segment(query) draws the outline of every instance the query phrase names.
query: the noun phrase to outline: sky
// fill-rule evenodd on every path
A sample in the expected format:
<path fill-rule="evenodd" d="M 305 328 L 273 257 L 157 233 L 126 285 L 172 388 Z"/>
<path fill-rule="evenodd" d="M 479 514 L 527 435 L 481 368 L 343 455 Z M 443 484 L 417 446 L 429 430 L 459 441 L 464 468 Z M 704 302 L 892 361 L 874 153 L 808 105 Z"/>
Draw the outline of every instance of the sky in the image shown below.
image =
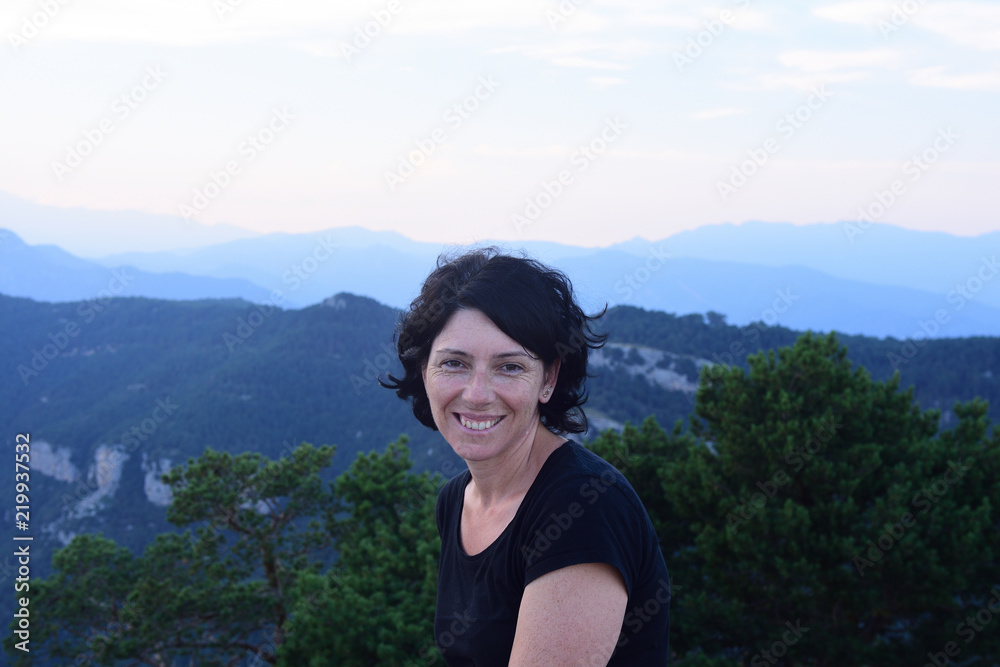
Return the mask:
<path fill-rule="evenodd" d="M 995 189 L 999 181 L 1000 3 L 924 1 L 774 2 L 726 0 L 717 3 L 634 0 L 508 0 L 484 4 L 450 0 L 394 0 L 280 3 L 268 0 L 8 0 L 0 6 L 1 193 L 46 206 L 178 216 L 188 223 L 233 225 L 258 232 L 306 232 L 352 225 L 400 232 L 415 240 L 449 243 L 527 239 L 595 246 L 636 238 L 658 239 L 702 225 L 756 220 L 799 224 L 864 221 L 971 236 L 999 229 Z"/>

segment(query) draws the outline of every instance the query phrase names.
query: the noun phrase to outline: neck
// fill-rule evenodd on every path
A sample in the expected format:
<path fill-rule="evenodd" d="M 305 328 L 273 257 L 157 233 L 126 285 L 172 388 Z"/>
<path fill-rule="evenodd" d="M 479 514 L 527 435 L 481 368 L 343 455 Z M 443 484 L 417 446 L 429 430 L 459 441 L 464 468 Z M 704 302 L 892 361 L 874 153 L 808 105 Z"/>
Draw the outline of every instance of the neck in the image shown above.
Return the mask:
<path fill-rule="evenodd" d="M 527 433 L 521 441 L 502 455 L 486 461 L 469 461 L 468 465 L 472 479 L 472 488 L 474 497 L 485 510 L 512 497 L 523 496 L 531 485 L 548 456 L 563 443 L 564 439 L 554 434 L 538 422 L 532 432 Z"/>

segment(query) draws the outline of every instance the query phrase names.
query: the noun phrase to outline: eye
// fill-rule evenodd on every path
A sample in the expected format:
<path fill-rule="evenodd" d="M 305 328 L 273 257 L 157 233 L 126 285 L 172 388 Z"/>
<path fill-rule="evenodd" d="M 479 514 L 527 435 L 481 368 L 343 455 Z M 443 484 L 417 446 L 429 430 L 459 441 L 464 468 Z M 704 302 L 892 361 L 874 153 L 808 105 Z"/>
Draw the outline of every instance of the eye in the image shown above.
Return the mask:
<path fill-rule="evenodd" d="M 449 359 L 440 363 L 443 368 L 454 369 L 461 368 L 462 364 L 459 360 L 453 359 Z"/>
<path fill-rule="evenodd" d="M 506 373 L 516 373 L 524 369 L 521 365 L 514 363 L 508 363 L 501 366 L 501 370 Z"/>

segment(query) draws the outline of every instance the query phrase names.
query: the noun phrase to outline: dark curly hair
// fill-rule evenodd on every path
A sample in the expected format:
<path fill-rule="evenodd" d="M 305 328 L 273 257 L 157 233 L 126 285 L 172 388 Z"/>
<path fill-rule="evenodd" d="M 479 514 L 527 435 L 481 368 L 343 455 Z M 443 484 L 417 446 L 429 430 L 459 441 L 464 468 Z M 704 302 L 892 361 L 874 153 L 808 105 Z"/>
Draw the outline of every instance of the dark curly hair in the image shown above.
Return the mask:
<path fill-rule="evenodd" d="M 427 277 L 418 296 L 401 316 L 394 337 L 404 374 L 400 379 L 388 373 L 388 382 L 378 379 L 381 386 L 395 390 L 399 398 L 412 401 L 413 414 L 425 426 L 437 431 L 422 377 L 422 369 L 429 357 L 432 343 L 458 309 L 480 310 L 505 334 L 541 359 L 547 370 L 556 359 L 561 360 L 558 381 L 549 402 L 539 405 L 542 424 L 555 433 L 581 433 L 587 430 L 587 420 L 581 406 L 588 400 L 585 388 L 589 350 L 603 347 L 608 335 L 594 333 L 590 323 L 606 313 L 607 306 L 596 316 L 587 316 L 576 302 L 568 276 L 533 259 L 504 254 L 494 247 L 469 251 L 454 257 L 439 255 L 436 269 Z"/>

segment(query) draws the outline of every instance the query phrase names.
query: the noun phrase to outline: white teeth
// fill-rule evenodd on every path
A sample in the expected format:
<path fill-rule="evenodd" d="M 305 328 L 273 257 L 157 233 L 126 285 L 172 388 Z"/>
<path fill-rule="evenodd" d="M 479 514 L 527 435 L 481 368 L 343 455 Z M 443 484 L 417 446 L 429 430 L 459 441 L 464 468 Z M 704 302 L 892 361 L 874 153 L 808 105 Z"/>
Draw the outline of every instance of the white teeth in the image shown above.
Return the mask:
<path fill-rule="evenodd" d="M 488 421 L 472 421 L 468 420 L 464 417 L 460 416 L 460 418 L 462 425 L 473 430 L 485 430 L 490 428 L 496 424 L 500 419 Z"/>

